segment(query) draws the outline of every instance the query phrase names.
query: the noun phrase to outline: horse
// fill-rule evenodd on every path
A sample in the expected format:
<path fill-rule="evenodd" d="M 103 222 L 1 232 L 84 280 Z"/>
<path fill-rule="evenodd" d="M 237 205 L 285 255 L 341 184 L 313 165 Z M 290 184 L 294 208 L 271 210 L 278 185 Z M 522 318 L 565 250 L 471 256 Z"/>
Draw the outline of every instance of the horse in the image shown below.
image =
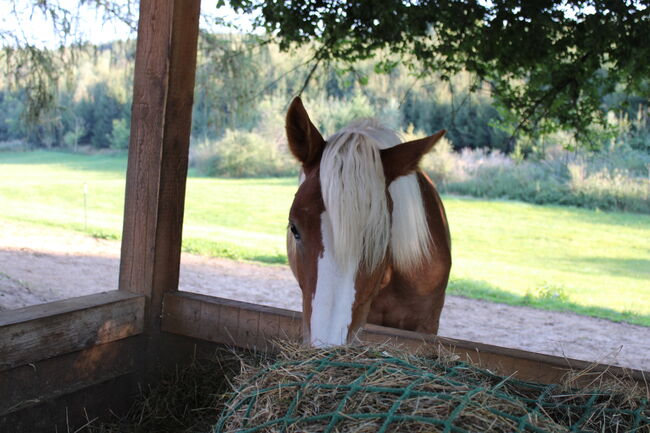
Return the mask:
<path fill-rule="evenodd" d="M 289 150 L 301 165 L 299 186 L 290 209 L 287 233 L 287 253 L 290 267 L 302 291 L 304 343 L 319 347 L 336 346 L 355 342 L 359 329 L 367 323 L 433 334 L 437 333 L 451 265 L 451 245 L 449 229 L 443 203 L 432 182 L 418 167 L 420 160 L 447 131 L 442 130 L 428 137 L 400 144 L 398 134 L 371 119 L 356 121 L 325 140 L 311 121 L 300 98 L 296 96 L 286 114 L 286 131 Z"/>

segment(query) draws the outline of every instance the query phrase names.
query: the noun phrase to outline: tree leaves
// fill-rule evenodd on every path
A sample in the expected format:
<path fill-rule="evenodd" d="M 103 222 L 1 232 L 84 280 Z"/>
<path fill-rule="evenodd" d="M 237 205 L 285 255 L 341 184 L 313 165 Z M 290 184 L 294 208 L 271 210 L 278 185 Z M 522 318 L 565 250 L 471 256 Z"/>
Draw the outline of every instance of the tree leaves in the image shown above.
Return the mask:
<path fill-rule="evenodd" d="M 7 72 L 2 83 L 6 86 L 26 89 L 26 101 L 24 119 L 29 125 L 35 125 L 58 109 L 53 104 L 60 78 L 72 69 L 80 51 L 85 48 L 85 36 L 78 25 L 85 19 L 81 14 L 82 8 L 93 8 L 101 15 L 104 21 L 120 21 L 135 30 L 135 19 L 134 0 L 77 0 L 73 2 L 62 0 L 8 0 L 5 10 L 9 11 L 9 15 L 0 28 L 0 41 L 2 45 L 0 52 L 0 60 Z M 24 22 L 40 16 L 51 25 L 56 41 L 47 41 L 51 46 L 42 46 L 43 41 L 36 41 L 33 36 L 23 30 L 29 26 Z M 6 26 L 14 21 L 19 24 L 15 26 Z"/>
<path fill-rule="evenodd" d="M 255 0 L 231 0 L 234 9 L 249 12 L 260 12 L 258 23 L 285 49 L 318 41 L 319 58 L 327 60 L 337 59 L 349 62 L 370 58 L 380 50 L 388 50 L 399 55 L 402 61 L 418 67 L 424 75 L 441 74 L 444 78 L 465 69 L 490 84 L 497 103 L 511 112 L 520 123 L 514 132 L 533 135 L 546 133 L 559 128 L 572 130 L 580 140 L 588 142 L 592 126 L 605 125 L 605 112 L 601 109 L 602 99 L 618 85 L 628 92 L 636 92 L 647 100 L 650 71 L 650 23 L 648 1 L 613 2 L 606 0 L 577 1 L 540 0 L 534 1 L 512 0 L 481 1 L 325 0 L 274 2 Z M 388 72 L 397 65 L 379 59 L 376 72 Z"/>

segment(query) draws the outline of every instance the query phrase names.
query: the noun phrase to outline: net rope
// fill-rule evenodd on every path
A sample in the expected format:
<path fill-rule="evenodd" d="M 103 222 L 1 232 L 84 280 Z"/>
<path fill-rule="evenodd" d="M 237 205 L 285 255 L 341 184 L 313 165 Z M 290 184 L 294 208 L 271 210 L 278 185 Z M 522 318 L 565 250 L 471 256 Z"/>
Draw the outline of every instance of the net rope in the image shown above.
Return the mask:
<path fill-rule="evenodd" d="M 482 408 L 497 416 L 508 419 L 522 432 L 548 433 L 536 425 L 535 420 L 546 417 L 563 428 L 554 431 L 580 432 L 595 431 L 587 423 L 597 417 L 611 421 L 612 426 L 602 426 L 602 431 L 617 431 L 618 425 L 625 425 L 628 431 L 650 433 L 650 410 L 647 399 L 641 398 L 636 401 L 634 410 L 610 407 L 606 403 L 616 397 L 609 391 L 577 390 L 574 394 L 555 384 L 548 385 L 522 381 L 509 377 L 502 377 L 464 362 L 441 362 L 431 359 L 420 359 L 417 365 L 384 353 L 377 357 L 363 362 L 340 361 L 335 350 L 320 358 L 303 361 L 278 361 L 263 369 L 246 381 L 234 394 L 215 427 L 214 432 L 232 431 L 227 428 L 233 417 L 240 417 L 238 432 L 249 433 L 268 431 L 286 432 L 293 425 L 293 431 L 314 422 L 326 423 L 325 433 L 341 431 L 341 425 L 350 420 L 373 420 L 380 426 L 377 432 L 395 431 L 401 423 L 413 422 L 432 426 L 433 430 L 448 433 L 464 433 L 469 431 L 462 425 L 466 410 L 474 405 L 481 405 L 484 396 L 509 403 L 506 407 L 520 408 L 512 413 L 501 409 L 499 405 L 488 405 Z M 256 423 L 255 411 L 258 399 L 266 393 L 279 391 L 292 398 L 286 411 L 260 423 Z M 299 407 L 313 390 L 343 394 L 335 409 L 312 414 L 302 413 Z M 454 408 L 444 416 L 426 416 L 400 411 L 405 402 L 418 398 L 424 404 L 444 403 Z M 373 412 L 346 410 L 354 400 L 367 398 L 372 394 L 380 394 L 394 399 L 388 410 Z M 279 371 L 289 371 L 298 366 L 311 372 L 296 380 L 291 380 L 264 387 L 251 386 L 261 377 Z M 395 375 L 406 376 L 407 386 L 379 386 L 368 382 L 379 370 L 382 375 Z M 347 383 L 329 383 L 323 379 L 328 371 L 340 370 L 355 371 Z M 424 389 L 433 382 L 439 390 Z"/>

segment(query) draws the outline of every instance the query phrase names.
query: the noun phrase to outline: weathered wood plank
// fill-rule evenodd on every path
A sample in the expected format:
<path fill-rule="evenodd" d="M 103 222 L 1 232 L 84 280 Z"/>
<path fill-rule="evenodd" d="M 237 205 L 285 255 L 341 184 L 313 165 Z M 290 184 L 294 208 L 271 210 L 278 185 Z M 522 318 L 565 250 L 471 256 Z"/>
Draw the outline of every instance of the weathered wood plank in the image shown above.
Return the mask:
<path fill-rule="evenodd" d="M 181 335 L 250 349 L 265 350 L 274 349 L 268 341 L 279 338 L 299 341 L 301 337 L 301 315 L 297 312 L 231 300 L 190 293 L 179 292 L 165 296 L 162 330 Z M 644 384 L 650 382 L 650 373 L 635 370 L 507 348 L 372 325 L 366 325 L 359 338 L 365 342 L 383 344 L 395 344 L 409 350 L 435 349 L 439 348 L 456 353 L 464 360 L 469 360 L 478 365 L 504 375 L 513 375 L 518 378 L 545 383 L 557 382 L 571 369 L 580 371 L 589 369 L 594 375 L 604 371 L 619 377 L 628 377 Z M 197 311 L 211 311 L 215 314 L 202 314 L 200 323 L 190 319 Z M 224 312 L 230 317 L 238 317 L 238 321 L 221 319 L 218 315 Z M 590 375 L 585 375 L 584 380 L 590 380 Z"/>
<path fill-rule="evenodd" d="M 0 313 L 0 371 L 17 366 L 36 362 L 45 359 L 133 336 L 142 332 L 144 316 L 144 297 L 117 291 L 86 296 L 13 310 Z"/>
<path fill-rule="evenodd" d="M 231 344 L 236 346 L 250 349 L 269 350 L 269 341 L 280 338 L 300 339 L 301 315 L 296 312 L 192 293 L 179 292 L 166 294 L 164 303 L 162 329 L 164 331 L 224 344 Z M 200 321 L 193 320 L 194 317 L 201 317 Z"/>
<path fill-rule="evenodd" d="M 36 362 L 0 372 L 0 417 L 10 413 L 25 409 L 77 391 L 135 371 L 139 340 L 137 336 L 104 344 L 95 345 L 83 350 Z M 121 400 L 127 396 L 119 396 Z"/>
<path fill-rule="evenodd" d="M 127 175 L 122 247 L 119 284 L 120 290 L 145 295 L 148 301 L 145 323 L 145 330 L 155 332 L 159 331 L 163 292 L 177 290 L 179 270 L 182 228 L 196 60 L 200 0 L 141 0 L 134 78 L 134 89 Z"/>
<path fill-rule="evenodd" d="M 559 381 L 569 369 L 583 370 L 592 364 L 583 361 L 575 360 L 479 343 L 449 338 L 378 326 L 368 324 L 364 329 L 361 339 L 366 342 L 381 344 L 391 343 L 406 349 L 416 351 L 428 347 L 432 349 L 438 348 L 458 354 L 461 360 L 468 361 L 503 375 L 513 375 L 521 379 L 545 383 L 551 383 Z"/>
<path fill-rule="evenodd" d="M 71 393 L 58 396 L 36 405 L 0 416 L 0 431 L 4 433 L 25 433 L 86 432 L 85 427 L 89 421 L 93 421 L 93 426 L 97 426 L 99 419 L 113 419 L 114 414 L 125 414 L 133 402 L 126 396 L 131 396 L 138 392 L 137 382 L 130 373 L 122 376 L 118 376 Z"/>

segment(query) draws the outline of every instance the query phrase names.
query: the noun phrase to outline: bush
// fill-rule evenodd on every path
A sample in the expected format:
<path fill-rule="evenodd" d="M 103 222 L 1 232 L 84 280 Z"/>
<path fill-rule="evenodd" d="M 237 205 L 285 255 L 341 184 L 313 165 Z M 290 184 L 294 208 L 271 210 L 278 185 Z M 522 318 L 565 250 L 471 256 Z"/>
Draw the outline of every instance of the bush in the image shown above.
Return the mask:
<path fill-rule="evenodd" d="M 257 133 L 240 131 L 227 130 L 225 135 L 220 141 L 207 141 L 197 144 L 191 155 L 192 163 L 204 174 L 210 176 L 241 177 L 286 176 L 297 175 L 298 166 L 289 152 L 285 143 L 270 142 Z"/>
<path fill-rule="evenodd" d="M 130 134 L 130 128 L 128 120 L 125 117 L 120 119 L 113 119 L 112 124 L 112 130 L 109 136 L 110 147 L 114 149 L 127 149 L 129 144 Z"/>
<path fill-rule="evenodd" d="M 645 213 L 650 213 L 650 155 L 625 147 L 620 147 L 608 151 L 591 154 L 570 153 L 556 150 L 540 161 L 526 160 L 516 162 L 509 157 L 493 152 L 464 150 L 460 153 L 445 154 L 447 168 L 439 185 L 444 192 L 487 198 L 501 198 L 541 204 L 571 205 L 580 207 L 605 210 L 618 210 Z M 434 179 L 442 174 L 435 166 L 430 163 L 423 166 Z"/>
<path fill-rule="evenodd" d="M 308 104 L 308 110 L 313 121 L 317 122 L 317 126 L 324 137 L 330 136 L 356 119 L 363 118 L 374 117 L 376 113 L 367 97 L 358 92 L 349 100 L 322 96 Z"/>
<path fill-rule="evenodd" d="M 576 205 L 584 207 L 607 209 L 617 209 L 635 212 L 650 213 L 650 179 L 634 178 L 629 171 L 624 169 L 614 169 L 604 168 L 594 173 L 586 173 L 582 166 L 570 166 L 571 176 L 570 185 L 572 191 L 576 197 Z"/>
<path fill-rule="evenodd" d="M 538 143 L 530 149 L 526 159 L 523 153 L 509 156 L 494 150 L 465 148 L 455 153 L 451 142 L 445 136 L 423 160 L 421 165 L 442 192 L 492 199 L 508 199 L 540 204 L 569 205 L 593 209 L 630 211 L 650 214 L 650 154 L 633 148 L 626 143 L 612 142 L 607 149 L 599 152 L 567 151 L 556 143 L 565 141 L 565 137 L 556 135 Z M 206 140 L 192 145 L 190 162 L 204 174 L 210 176 L 240 177 L 291 176 L 296 174 L 298 166 L 287 149 L 280 106 L 285 101 L 279 99 L 266 101 L 260 106 L 264 115 L 260 118 L 258 129 L 252 132 L 229 130 L 219 141 Z M 354 117 L 369 114 L 369 101 L 358 93 L 353 105 L 344 110 L 333 101 L 318 101 L 313 107 L 321 114 L 316 116 L 323 124 L 322 129 L 337 130 Z M 404 142 L 425 136 L 411 125 L 401 133 Z M 389 106 L 379 115 L 389 115 L 394 110 Z"/>

